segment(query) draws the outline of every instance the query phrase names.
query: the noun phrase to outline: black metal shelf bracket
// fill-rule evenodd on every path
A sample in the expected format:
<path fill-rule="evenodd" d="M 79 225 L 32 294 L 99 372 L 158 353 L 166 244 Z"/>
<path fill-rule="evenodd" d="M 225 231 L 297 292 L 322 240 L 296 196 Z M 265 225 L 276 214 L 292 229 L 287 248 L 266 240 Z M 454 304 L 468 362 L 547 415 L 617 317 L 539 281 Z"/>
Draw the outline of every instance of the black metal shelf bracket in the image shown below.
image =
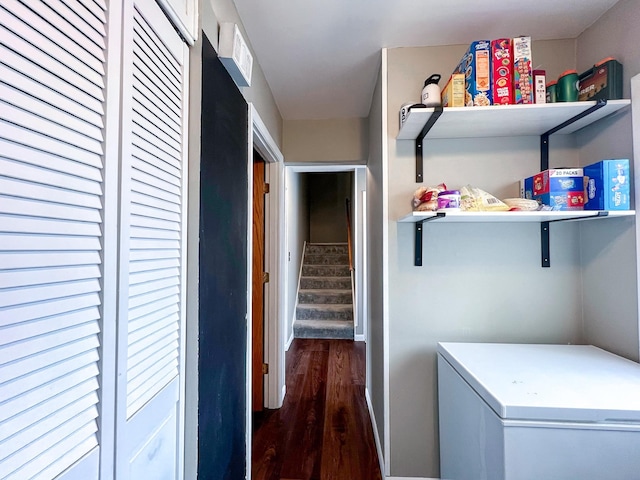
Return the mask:
<path fill-rule="evenodd" d="M 421 183 L 424 181 L 423 174 L 423 140 L 429 131 L 443 113 L 443 106 L 435 106 L 433 112 L 424 126 L 416 139 L 415 144 L 416 177 L 416 183 Z"/>
<path fill-rule="evenodd" d="M 423 230 L 424 228 L 423 223 L 440 219 L 446 216 L 446 212 L 437 212 L 436 216 L 424 219 L 416 222 L 415 225 L 414 248 L 414 266 L 423 266 L 423 260 L 422 256 L 423 250 Z"/>
<path fill-rule="evenodd" d="M 541 135 L 540 140 L 540 172 L 549 169 L 549 137 L 553 134 L 559 131 L 584 117 L 605 106 L 607 102 L 605 98 L 597 101 L 595 105 L 549 130 Z M 549 222 L 541 222 L 541 259 L 542 267 L 550 267 L 549 225 Z"/>
<path fill-rule="evenodd" d="M 541 222 L 541 266 L 544 268 L 550 267 L 550 252 L 549 229 L 549 225 L 554 222 L 575 221 L 579 221 L 608 216 L 610 212 L 606 211 L 598 211 L 596 215 L 588 217 L 583 217 L 567 218 Z"/>
<path fill-rule="evenodd" d="M 548 170 L 549 166 L 549 137 L 555 133 L 599 109 L 605 106 L 607 103 L 607 99 L 600 99 L 593 106 L 586 110 L 560 124 L 541 135 L 541 146 L 540 151 L 541 155 L 540 164 L 540 171 Z"/>

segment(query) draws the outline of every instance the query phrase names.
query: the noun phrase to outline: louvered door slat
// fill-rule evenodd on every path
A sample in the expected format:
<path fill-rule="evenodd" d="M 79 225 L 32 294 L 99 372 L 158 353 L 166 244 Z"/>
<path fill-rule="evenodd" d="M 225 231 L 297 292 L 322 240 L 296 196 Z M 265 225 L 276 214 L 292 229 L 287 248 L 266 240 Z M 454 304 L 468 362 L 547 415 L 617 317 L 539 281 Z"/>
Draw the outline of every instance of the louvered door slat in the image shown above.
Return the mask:
<path fill-rule="evenodd" d="M 168 113 L 166 109 L 160 108 L 162 104 L 159 98 L 155 97 L 154 93 L 147 85 L 143 85 L 138 79 L 134 77 L 133 87 L 136 92 L 136 104 L 145 109 L 152 116 L 159 120 L 167 129 L 175 132 L 180 138 L 181 134 L 180 125 L 176 123 L 175 117 Z"/>
<path fill-rule="evenodd" d="M 168 172 L 166 169 L 162 169 L 154 164 L 158 163 L 158 158 L 153 156 L 151 153 L 137 147 L 134 142 L 132 150 L 133 151 L 132 162 L 132 170 L 143 172 L 156 178 L 161 181 L 178 188 L 178 190 L 181 186 L 179 171 L 180 170 Z"/>
<path fill-rule="evenodd" d="M 130 273 L 136 273 L 179 268 L 180 264 L 178 258 L 155 258 L 144 261 L 133 261 L 129 263 Z M 175 277 L 175 270 L 168 270 L 172 273 L 168 278 Z M 132 279 L 131 284 L 140 283 Z"/>
<path fill-rule="evenodd" d="M 162 148 L 162 145 L 156 145 L 157 139 L 148 132 L 136 125 L 133 131 L 135 137 L 133 143 L 135 147 L 147 153 L 153 158 L 152 163 L 158 167 L 179 178 L 180 167 L 175 158 L 175 153 Z M 172 170 L 166 166 L 174 167 Z M 144 159 L 144 156 L 139 157 Z"/>
<path fill-rule="evenodd" d="M 2 158 L 19 162 L 27 166 L 43 168 L 42 177 L 47 177 L 50 175 L 62 174 L 68 177 L 75 177 L 79 179 L 99 183 L 92 189 L 100 190 L 100 183 L 102 180 L 100 167 L 90 166 L 67 159 L 46 151 L 10 141 L 0 130 L 0 141 L 3 141 L 3 150 L 0 154 Z M 91 191 L 86 188 L 82 191 Z M 13 172 L 13 167 L 9 169 Z"/>
<path fill-rule="evenodd" d="M 165 61 L 164 55 L 158 55 L 158 51 L 154 49 L 153 40 L 146 35 L 143 28 L 136 28 L 134 38 L 134 53 L 136 57 L 135 68 L 139 70 L 148 80 L 160 90 L 165 92 L 165 97 L 174 105 L 177 111 L 179 111 L 181 102 L 179 80 L 175 77 L 169 62 Z"/>
<path fill-rule="evenodd" d="M 96 392 L 98 385 L 96 378 L 91 378 L 88 380 L 80 383 L 73 387 L 63 391 L 58 395 L 36 405 L 28 411 L 20 413 L 7 419 L 0 424 L 0 441 L 3 441 L 18 432 L 30 428 L 38 428 L 38 424 L 50 416 L 55 414 L 50 412 L 58 412 L 71 406 L 80 399 L 89 396 L 97 398 Z"/>
<path fill-rule="evenodd" d="M 173 249 L 160 250 L 156 249 L 157 250 L 142 250 L 132 251 L 130 257 L 130 261 L 133 262 L 145 260 L 159 259 L 174 258 L 179 258 L 179 252 Z"/>
<path fill-rule="evenodd" d="M 135 219 L 133 220 L 138 227 L 144 227 L 152 229 L 172 231 L 179 231 L 180 227 L 179 223 L 167 221 L 162 219 L 144 216 L 135 216 Z"/>
<path fill-rule="evenodd" d="M 90 341 L 82 343 L 88 350 L 72 356 L 68 358 L 61 358 L 73 352 L 73 344 L 68 348 L 56 349 L 46 352 L 51 356 L 49 365 L 40 363 L 41 372 L 34 372 L 28 370 L 33 367 L 28 365 L 26 361 L 12 363 L 12 374 L 13 376 L 22 375 L 17 378 L 12 378 L 10 383 L 11 391 L 4 389 L 0 393 L 0 403 L 5 401 L 16 395 L 21 395 L 37 387 L 42 383 L 52 381 L 63 376 L 75 366 L 79 364 L 87 364 L 97 362 L 98 356 L 96 349 L 99 344 L 97 341 Z M 37 355 L 29 358 L 37 364 L 38 360 Z M 0 375 L 2 375 L 2 370 L 0 370 Z M 43 369 L 43 366 L 49 367 Z"/>
<path fill-rule="evenodd" d="M 97 209 L 101 208 L 101 202 L 99 197 L 95 195 L 81 193 L 77 191 L 28 182 L 13 178 L 4 179 L 0 177 L 0 190 L 6 195 L 28 198 L 35 200 L 49 202 L 53 202 L 75 206 Z"/>
<path fill-rule="evenodd" d="M 133 344 L 148 336 L 148 335 L 165 327 L 177 321 L 178 317 L 177 311 L 165 316 L 165 312 L 157 312 L 156 315 L 151 315 L 139 320 L 136 329 L 131 329 L 129 336 L 130 343 Z"/>
<path fill-rule="evenodd" d="M 77 1 L 71 0 L 66 0 L 66 2 L 62 2 L 55 0 L 28 0 L 28 4 L 41 2 L 49 6 L 51 10 L 56 12 L 71 25 L 101 49 L 106 49 L 104 24 L 98 21 L 94 22 L 92 26 L 87 20 L 88 15 L 82 15 L 81 8 Z"/>
<path fill-rule="evenodd" d="M 48 471 L 55 472 L 56 475 L 65 470 L 66 456 L 68 455 L 72 458 L 77 457 L 76 449 L 83 450 L 88 448 L 93 442 L 92 438 L 96 435 L 97 427 L 93 424 L 88 423 L 78 429 L 77 427 L 81 419 L 74 419 L 55 430 L 50 434 L 50 438 L 45 438 L 40 442 L 40 446 L 45 447 L 51 447 L 39 456 L 44 464 L 48 466 Z M 31 462 L 27 464 L 16 472 L 15 479 L 34 478 L 54 478 L 52 477 L 47 477 L 45 472 L 40 473 L 40 467 Z M 14 475 L 10 475 L 7 479 L 13 479 Z"/>
<path fill-rule="evenodd" d="M 175 278 L 168 277 L 170 278 L 166 278 L 131 286 L 130 291 L 130 297 L 136 297 L 154 291 L 159 290 L 170 287 L 179 287 L 179 284 Z"/>
<path fill-rule="evenodd" d="M 6 382 L 13 378 L 22 376 L 25 382 L 28 381 L 26 376 L 31 374 L 50 365 L 51 361 L 48 357 L 47 353 L 41 353 L 9 364 L 4 366 L 0 367 L 0 383 Z M 89 337 L 58 347 L 54 355 L 60 358 L 71 358 L 84 353 L 91 352 L 92 349 L 96 349 L 99 345 L 97 338 Z M 17 388 L 18 383 L 13 384 Z M 19 382 L 20 380 L 14 381 Z"/>
<path fill-rule="evenodd" d="M 177 376 L 177 361 L 170 361 L 167 365 L 163 365 L 164 368 L 151 378 L 147 379 L 145 383 L 139 388 L 131 391 L 129 395 L 130 401 L 127 407 L 127 413 L 129 417 L 138 411 L 157 394 L 157 392 L 170 383 Z"/>
<path fill-rule="evenodd" d="M 39 426 L 36 427 L 32 425 L 31 428 L 26 428 L 11 437 L 11 441 L 4 447 L 7 456 L 11 455 L 40 438 L 40 429 L 51 430 L 63 424 L 76 416 L 78 411 L 84 412 L 88 411 L 98 403 L 98 398 L 96 394 L 92 392 L 91 394 L 83 397 L 58 411 L 53 415 L 43 419 Z"/>
<path fill-rule="evenodd" d="M 1 232 L 8 233 L 39 234 L 48 235 L 69 235 L 91 237 L 95 237 L 100 235 L 100 228 L 95 224 L 91 223 L 68 221 L 55 220 L 40 218 L 20 218 L 13 216 L 0 214 L 0 240 L 2 237 Z"/>
<path fill-rule="evenodd" d="M 9 0 L 0 2 L 0 452 L 0 476 L 5 480 L 52 479 L 75 465 L 83 465 L 83 472 L 94 472 L 85 480 L 95 480 L 97 461 L 88 454 L 98 452 L 99 388 L 98 376 L 101 359 L 103 262 L 113 262 L 114 258 L 103 258 L 104 178 L 106 69 L 106 14 L 104 0 L 88 0 L 82 4 L 74 0 Z"/>
<path fill-rule="evenodd" d="M 55 267 L 69 265 L 94 265 L 100 263 L 100 257 L 98 253 L 89 251 L 90 252 L 69 252 L 64 255 L 60 255 L 52 252 L 42 253 L 0 253 L 0 269 L 33 268 Z"/>
<path fill-rule="evenodd" d="M 15 342 L 25 341 L 29 338 L 72 327 L 86 322 L 88 312 L 82 310 L 68 314 L 56 316 L 43 319 L 39 318 L 33 321 L 21 321 L 12 323 L 2 329 L 3 335 L 0 341 L 0 345 L 9 344 Z M 68 351 L 79 353 L 82 343 L 72 345 L 68 344 L 56 348 L 71 348 Z M 23 365 L 39 365 L 37 356 L 30 359 Z M 99 313 L 97 309 L 94 309 L 94 319 L 99 319 Z M 8 377 L 3 380 L 0 380 L 0 384 L 8 379 Z M 88 342 L 93 341 L 90 336 Z M 4 368 L 0 366 L 0 371 Z M 5 378 L 0 375 L 0 379 Z"/>
<path fill-rule="evenodd" d="M 54 251 L 75 250 L 100 250 L 100 244 L 99 239 L 92 237 L 71 237 L 47 235 L 43 235 L 38 237 L 30 236 L 6 234 L 0 234 L 0 251 L 5 250 L 18 251 L 41 250 Z"/>
<path fill-rule="evenodd" d="M 91 82 L 98 88 L 104 88 L 103 73 L 102 68 L 95 70 L 93 64 L 96 60 L 88 56 L 82 59 L 82 53 L 78 51 L 79 57 L 74 56 L 38 30 L 22 20 L 17 18 L 4 9 L 4 3 L 2 8 L 0 8 L 0 23 L 17 36 L 23 39 L 29 39 L 29 43 L 39 46 L 40 50 L 46 52 L 50 63 L 53 60 L 61 63 Z M 29 20 L 37 23 L 37 18 L 34 14 Z M 57 41 L 62 41 L 62 38 L 58 38 Z M 12 4 L 10 0 L 8 4 Z"/>
<path fill-rule="evenodd" d="M 100 305 L 100 298 L 98 294 L 100 287 L 99 281 L 94 280 L 83 282 L 77 282 L 71 285 L 78 290 L 94 292 L 90 294 L 76 294 L 73 288 L 69 290 L 59 285 L 32 288 L 34 301 L 28 296 L 24 296 L 23 301 L 19 299 L 14 299 L 9 295 L 3 295 L 0 299 L 0 307 L 11 307 L 12 314 L 10 318 L 3 318 L 1 324 L 11 324 L 35 320 L 40 318 L 47 319 L 70 312 L 69 315 L 80 314 L 91 320 L 96 320 L 100 318 L 97 308 L 91 308 Z M 42 309 L 46 309 L 48 317 L 42 317 Z M 62 295 L 66 294 L 66 297 L 52 296 L 56 293 Z M 86 308 L 87 312 L 80 312 Z M 31 302 L 39 302 L 34 304 Z"/>
<path fill-rule="evenodd" d="M 179 194 L 170 193 L 163 189 L 159 188 L 152 184 L 144 183 L 132 178 L 132 190 L 138 193 L 142 194 L 146 196 L 151 197 L 172 203 L 179 206 L 181 202 L 181 199 Z"/>
<path fill-rule="evenodd" d="M 18 124 L 13 122 L 13 118 L 7 121 L 0 116 L 0 139 L 6 140 L 24 145 L 35 146 L 40 150 L 46 151 L 50 154 L 70 160 L 74 162 L 69 162 L 72 166 L 75 161 L 97 168 L 102 168 L 101 159 L 100 155 L 88 150 L 82 148 L 78 148 L 61 139 L 57 139 L 33 130 L 28 129 L 28 121 L 26 127 L 22 127 Z M 95 143 L 91 142 L 90 143 L 95 146 Z M 4 112 L 4 106 L 1 110 Z"/>
<path fill-rule="evenodd" d="M 46 68 L 39 64 L 35 64 L 29 60 L 27 55 L 36 53 L 34 48 L 31 44 L 21 43 L 17 38 L 11 46 L 15 51 L 0 44 L 0 61 L 11 70 L 35 83 L 41 84 L 42 88 L 46 88 L 76 103 L 93 114 L 90 114 L 90 118 L 95 118 L 95 114 L 101 117 L 102 104 L 101 91 L 95 86 L 82 77 L 75 78 L 76 83 L 59 82 L 59 76 L 65 73 L 64 67 L 52 62 L 45 63 Z M 22 52 L 17 48 L 23 46 Z M 78 75 L 69 71 L 70 75 Z M 9 39 L 13 38 L 8 32 Z M 0 33 L 3 29 L 0 25 Z M 89 87 L 88 90 L 82 87 Z"/>
<path fill-rule="evenodd" d="M 26 164 L 20 161 L 10 160 L 0 157 L 0 169 L 8 178 L 30 182 L 36 184 L 53 186 L 57 187 L 58 193 L 64 193 L 66 189 L 73 193 L 80 192 L 95 196 L 91 199 L 84 198 L 95 206 L 100 204 L 100 199 L 98 198 L 102 193 L 100 188 L 100 184 L 93 181 L 84 179 L 76 175 L 63 174 L 48 169 L 44 169 L 37 166 Z"/>
<path fill-rule="evenodd" d="M 69 98 L 49 88 L 40 82 L 34 80 L 30 77 L 7 66 L 0 64 L 0 77 L 16 88 L 42 102 L 45 102 L 57 109 L 68 114 L 67 120 L 74 122 L 83 122 L 88 123 L 97 127 L 94 132 L 94 138 L 100 138 L 97 136 L 102 134 L 100 129 L 104 126 L 102 117 L 99 114 Z M 39 104 L 38 111 L 41 112 Z M 5 86 L 2 88 L 9 88 Z"/>
<path fill-rule="evenodd" d="M 16 108 L 10 116 L 12 122 L 43 133 L 59 128 L 67 132 L 66 135 L 72 143 L 82 146 L 87 150 L 98 154 L 102 153 L 99 146 L 95 146 L 96 141 L 100 146 L 103 139 L 101 127 L 97 127 L 77 117 L 51 105 L 49 101 L 37 98 L 19 88 L 10 88 L 0 83 L 0 98 L 10 98 L 11 106 Z M 32 125 L 25 125 L 24 120 L 29 115 L 35 115 Z M 48 120 L 55 119 L 55 124 L 51 125 Z M 47 120 L 40 120 L 45 117 Z M 5 106 L 1 108 L 9 108 Z"/>
<path fill-rule="evenodd" d="M 51 430 L 46 435 L 38 437 L 35 441 L 25 447 L 20 453 L 20 455 L 12 455 L 4 460 L 5 471 L 10 472 L 19 471 L 20 475 L 32 475 L 31 471 L 35 469 L 28 467 L 29 459 L 43 450 L 45 455 L 49 454 L 55 462 L 57 456 L 51 455 L 50 450 L 60 450 L 63 448 L 60 443 L 64 444 L 71 434 L 75 433 L 79 430 L 88 428 L 95 432 L 93 428 L 87 426 L 91 418 L 97 416 L 97 410 L 94 408 L 89 408 L 72 417 L 67 421 Z M 22 478 L 31 478 L 30 476 L 26 476 Z M 62 443 L 59 439 L 63 439 Z"/>
<path fill-rule="evenodd" d="M 51 86 L 55 84 L 55 90 L 68 89 L 77 90 L 79 95 L 87 95 L 100 102 L 105 101 L 102 86 L 91 81 L 62 62 L 51 56 L 42 48 L 38 48 L 13 31 L 5 27 L 0 20 L 0 35 L 8 48 L 29 61 L 30 65 L 25 70 L 17 69 L 19 71 L 24 71 L 35 79 L 39 79 L 44 74 L 43 81 L 47 80 L 46 71 L 50 73 L 48 80 L 52 80 Z M 65 79 L 67 82 L 60 82 L 59 79 Z M 101 110 L 98 105 L 96 111 Z M 0 8 L 0 13 L 4 11 Z M 3 62 L 5 57 L 3 52 Z"/>
<path fill-rule="evenodd" d="M 161 190 L 178 198 L 180 197 L 180 188 L 173 183 L 167 182 L 155 175 L 150 174 L 141 168 L 140 161 L 136 159 L 133 161 L 132 170 L 132 180 L 146 185 L 155 189 Z"/>
<path fill-rule="evenodd" d="M 92 32 L 90 28 L 82 28 L 87 24 L 80 21 L 78 15 L 63 4 L 58 3 L 58 11 L 51 9 L 47 3 L 41 0 L 19 0 L 25 5 L 43 19 L 47 24 L 61 32 L 78 46 L 95 57 L 98 62 L 96 66 L 102 70 L 103 64 L 106 60 L 104 52 L 105 45 L 103 36 L 96 32 Z"/>
<path fill-rule="evenodd" d="M 146 305 L 163 298 L 171 298 L 171 296 L 175 296 L 176 300 L 179 298 L 179 287 L 172 287 L 168 288 L 149 292 L 135 296 L 130 296 L 130 303 L 129 301 L 130 308 L 135 308 L 142 305 Z"/>

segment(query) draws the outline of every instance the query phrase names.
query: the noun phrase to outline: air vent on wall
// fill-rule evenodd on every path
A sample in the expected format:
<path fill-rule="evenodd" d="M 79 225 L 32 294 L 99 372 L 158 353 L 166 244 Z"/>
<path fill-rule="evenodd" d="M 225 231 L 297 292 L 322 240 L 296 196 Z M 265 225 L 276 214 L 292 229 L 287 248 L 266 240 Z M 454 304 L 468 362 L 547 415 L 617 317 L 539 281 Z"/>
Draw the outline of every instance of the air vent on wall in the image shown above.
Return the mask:
<path fill-rule="evenodd" d="M 250 86 L 251 80 L 253 57 L 237 25 L 230 22 L 224 22 L 220 24 L 219 54 L 219 58 L 232 77 L 235 82 L 239 87 Z"/>

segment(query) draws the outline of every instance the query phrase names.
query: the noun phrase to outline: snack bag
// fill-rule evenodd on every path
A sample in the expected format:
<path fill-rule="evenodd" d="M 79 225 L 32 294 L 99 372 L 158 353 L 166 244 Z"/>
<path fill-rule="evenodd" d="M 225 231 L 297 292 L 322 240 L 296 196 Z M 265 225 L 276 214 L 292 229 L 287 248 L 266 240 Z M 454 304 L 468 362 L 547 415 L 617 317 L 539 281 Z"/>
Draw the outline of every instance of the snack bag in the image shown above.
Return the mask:
<path fill-rule="evenodd" d="M 511 208 L 500 200 L 492 195 L 480 189 L 470 185 L 466 185 L 460 189 L 461 197 L 461 209 L 464 211 L 507 211 Z"/>
<path fill-rule="evenodd" d="M 414 211 L 435 211 L 437 208 L 437 198 L 439 193 L 446 190 L 446 185 L 442 183 L 436 186 L 424 187 L 418 188 L 414 193 L 412 203 Z"/>

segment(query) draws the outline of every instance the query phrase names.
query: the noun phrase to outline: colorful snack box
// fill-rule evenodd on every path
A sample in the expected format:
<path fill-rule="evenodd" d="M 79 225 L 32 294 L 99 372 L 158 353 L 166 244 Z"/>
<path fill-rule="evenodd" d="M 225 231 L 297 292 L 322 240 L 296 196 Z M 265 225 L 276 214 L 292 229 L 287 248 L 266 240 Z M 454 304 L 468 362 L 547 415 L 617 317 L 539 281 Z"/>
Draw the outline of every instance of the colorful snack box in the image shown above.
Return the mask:
<path fill-rule="evenodd" d="M 603 160 L 594 164 L 584 167 L 585 203 L 584 210 L 629 210 L 630 206 L 630 184 L 629 159 L 611 159 L 609 160 Z"/>
<path fill-rule="evenodd" d="M 533 91 L 532 60 L 531 37 L 525 36 L 513 38 L 514 83 L 515 104 L 530 104 L 534 102 Z"/>
<path fill-rule="evenodd" d="M 533 70 L 534 96 L 534 103 L 539 104 L 546 103 L 546 98 L 547 94 L 546 89 L 546 70 Z"/>
<path fill-rule="evenodd" d="M 459 65 L 452 73 L 461 73 L 465 75 L 465 102 L 466 106 L 487 106 L 492 104 L 491 75 L 491 43 L 487 40 L 473 41 L 463 57 Z"/>
<path fill-rule="evenodd" d="M 502 38 L 491 41 L 491 58 L 493 105 L 506 105 L 514 103 L 512 47 L 510 38 Z"/>
<path fill-rule="evenodd" d="M 442 91 L 441 96 L 441 103 L 443 107 L 465 107 L 465 79 L 464 74 L 457 73 L 452 75 Z"/>
<path fill-rule="evenodd" d="M 549 169 L 527 178 L 523 180 L 523 185 L 524 198 L 533 199 L 543 204 L 551 206 L 555 210 L 583 210 L 585 201 L 583 174 L 583 168 L 563 168 L 559 169 Z"/>

